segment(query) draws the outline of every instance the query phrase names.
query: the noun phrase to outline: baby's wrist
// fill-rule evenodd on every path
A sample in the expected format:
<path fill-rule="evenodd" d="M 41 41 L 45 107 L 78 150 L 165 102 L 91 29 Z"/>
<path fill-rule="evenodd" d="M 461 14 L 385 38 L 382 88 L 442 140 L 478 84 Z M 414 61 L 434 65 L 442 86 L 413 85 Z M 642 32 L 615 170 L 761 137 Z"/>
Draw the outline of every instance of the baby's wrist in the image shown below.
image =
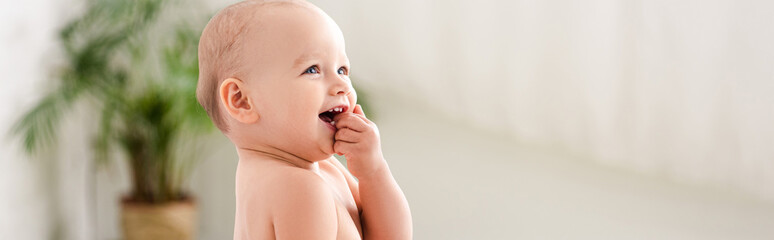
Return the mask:
<path fill-rule="evenodd" d="M 365 181 L 375 180 L 384 178 L 386 176 L 391 176 L 391 174 L 388 166 L 385 159 L 384 158 L 380 158 L 375 162 L 379 163 L 370 170 L 371 171 L 361 173 L 355 176 L 360 182 Z"/>

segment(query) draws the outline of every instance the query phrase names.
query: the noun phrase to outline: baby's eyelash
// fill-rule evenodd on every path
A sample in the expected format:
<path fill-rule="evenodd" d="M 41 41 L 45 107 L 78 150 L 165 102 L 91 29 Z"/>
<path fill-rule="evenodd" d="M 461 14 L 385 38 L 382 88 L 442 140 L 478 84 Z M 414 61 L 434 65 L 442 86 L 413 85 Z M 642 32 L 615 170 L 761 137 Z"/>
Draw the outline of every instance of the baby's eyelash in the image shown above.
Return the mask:
<path fill-rule="evenodd" d="M 321 72 L 318 66 L 317 65 L 313 65 L 306 69 L 302 74 L 318 74 Z M 337 70 L 337 74 L 348 75 L 349 75 L 349 69 L 346 67 L 342 66 Z"/>
<path fill-rule="evenodd" d="M 346 67 L 340 67 L 337 71 L 338 74 L 348 75 L 349 71 L 350 70 Z"/>
<path fill-rule="evenodd" d="M 316 74 L 320 72 L 318 66 L 316 65 L 314 65 L 310 67 L 305 70 L 303 74 Z"/>

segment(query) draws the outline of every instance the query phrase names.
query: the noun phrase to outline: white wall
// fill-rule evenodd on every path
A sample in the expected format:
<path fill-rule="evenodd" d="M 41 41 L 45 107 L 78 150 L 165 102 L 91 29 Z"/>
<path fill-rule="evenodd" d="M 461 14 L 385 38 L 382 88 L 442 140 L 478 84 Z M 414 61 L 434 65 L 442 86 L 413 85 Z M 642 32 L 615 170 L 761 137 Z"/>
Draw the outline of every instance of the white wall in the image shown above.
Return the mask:
<path fill-rule="evenodd" d="M 774 14 L 774 2 L 761 0 L 657 1 L 634 0 L 628 1 L 601 0 L 583 1 L 556 0 L 476 1 L 337 1 L 313 0 L 337 21 L 344 31 L 355 79 L 374 89 L 390 89 L 399 97 L 408 97 L 439 110 L 451 118 L 461 120 L 490 132 L 506 133 L 526 142 L 568 150 L 606 164 L 693 183 L 740 188 L 774 201 L 774 147 L 774 81 Z"/>
<path fill-rule="evenodd" d="M 21 150 L 20 143 L 6 135 L 15 120 L 37 99 L 35 94 L 41 86 L 41 81 L 48 76 L 42 67 L 47 64 L 46 57 L 54 44 L 53 32 L 56 26 L 54 7 L 58 6 L 50 1 L 1 1 L 0 6 L 0 66 L 0 131 L 0 183 L 0 239 L 48 239 L 55 225 L 56 213 L 53 199 L 56 195 L 51 185 L 52 179 L 51 174 L 56 171 L 51 165 L 44 161 L 27 157 Z"/>

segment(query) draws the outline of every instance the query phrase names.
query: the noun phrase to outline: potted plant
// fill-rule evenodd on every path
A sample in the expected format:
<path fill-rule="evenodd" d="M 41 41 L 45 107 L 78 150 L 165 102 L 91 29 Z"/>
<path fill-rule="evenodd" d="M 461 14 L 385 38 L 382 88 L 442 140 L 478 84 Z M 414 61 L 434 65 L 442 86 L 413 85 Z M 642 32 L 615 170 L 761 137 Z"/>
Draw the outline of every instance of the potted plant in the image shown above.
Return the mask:
<path fill-rule="evenodd" d="M 195 136 L 215 129 L 194 98 L 198 72 L 197 51 L 199 31 L 189 26 L 164 24 L 159 18 L 167 3 L 160 0 L 126 0 L 122 1 L 90 0 L 84 14 L 65 25 L 59 34 L 66 63 L 55 72 L 54 88 L 15 124 L 13 131 L 15 135 L 20 136 L 28 153 L 35 153 L 54 144 L 58 123 L 74 104 L 88 104 L 98 118 L 97 132 L 93 138 L 95 157 L 98 163 L 107 163 L 114 149 L 120 150 L 128 162 L 131 179 L 131 191 L 122 200 L 122 223 L 126 239 L 193 239 L 195 223 L 195 204 L 191 195 L 185 191 L 183 184 L 194 165 L 195 156 L 179 156 L 194 148 L 183 148 L 195 142 Z"/>

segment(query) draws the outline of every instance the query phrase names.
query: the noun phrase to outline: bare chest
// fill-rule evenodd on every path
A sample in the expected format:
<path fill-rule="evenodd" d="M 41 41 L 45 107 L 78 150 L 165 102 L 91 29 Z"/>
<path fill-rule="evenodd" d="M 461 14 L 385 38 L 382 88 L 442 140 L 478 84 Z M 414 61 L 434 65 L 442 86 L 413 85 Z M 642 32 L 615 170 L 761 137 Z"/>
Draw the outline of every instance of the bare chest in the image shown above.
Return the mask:
<path fill-rule="evenodd" d="M 361 239 L 361 233 L 362 231 L 359 214 L 355 201 L 349 187 L 346 182 L 343 176 L 337 169 L 328 168 L 321 166 L 321 176 L 330 187 L 335 199 L 336 205 L 338 224 L 338 235 L 337 239 Z"/>

